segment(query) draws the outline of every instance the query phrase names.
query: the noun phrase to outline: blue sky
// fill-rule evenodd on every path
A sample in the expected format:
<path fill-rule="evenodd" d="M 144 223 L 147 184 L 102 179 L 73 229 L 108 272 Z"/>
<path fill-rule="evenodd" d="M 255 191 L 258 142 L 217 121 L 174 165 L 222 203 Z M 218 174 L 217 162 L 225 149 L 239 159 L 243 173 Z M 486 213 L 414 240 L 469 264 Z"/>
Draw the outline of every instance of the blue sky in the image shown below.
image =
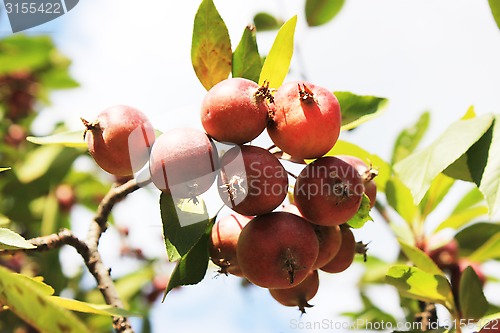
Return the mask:
<path fill-rule="evenodd" d="M 359 130 L 341 135 L 342 139 L 354 142 L 385 159 L 390 157 L 393 141 L 400 130 L 414 122 L 424 110 L 432 110 L 432 126 L 424 144 L 436 138 L 448 124 L 458 119 L 471 105 L 475 105 L 477 113 L 499 112 L 500 98 L 500 32 L 493 20 L 486 1 L 452 0 L 432 1 L 368 0 L 348 1 L 339 16 L 328 25 L 308 30 L 303 15 L 303 2 L 271 1 L 214 0 L 228 27 L 232 41 L 236 45 L 245 26 L 256 12 L 264 10 L 286 18 L 299 14 L 295 45 L 301 50 L 303 62 L 294 57 L 288 80 L 296 79 L 300 71 L 305 72 L 310 80 L 331 89 L 388 97 L 390 103 L 383 116 L 366 124 Z M 48 134 L 56 120 L 65 119 L 73 129 L 81 128 L 79 117 L 91 119 L 104 108 L 116 104 L 129 104 L 141 109 L 161 131 L 183 126 L 200 127 L 198 112 L 204 90 L 197 80 L 190 62 L 190 49 L 193 19 L 198 5 L 197 1 L 172 2 L 155 0 L 85 0 L 66 15 L 42 26 L 32 29 L 29 33 L 47 33 L 53 36 L 61 50 L 73 60 L 72 73 L 81 84 L 81 88 L 53 94 L 52 105 L 43 110 L 34 128 L 39 135 Z M 289 324 L 300 317 L 298 311 L 280 306 L 271 299 L 266 290 L 255 288 L 241 289 L 237 279 L 223 277 L 213 278 L 215 270 L 212 266 L 201 284 L 172 293 L 164 304 L 158 304 L 153 311 L 155 332 L 259 332 L 282 333 L 299 332 Z M 320 291 L 312 302 L 316 306 L 300 319 L 311 322 L 337 318 L 339 312 L 356 310 L 360 304 L 354 282 L 361 271 L 361 267 L 354 267 L 347 272 L 333 276 L 321 275 Z M 150 254 L 162 255 L 161 232 L 156 191 L 152 189 L 136 196 L 124 206 L 117 206 L 116 219 L 131 228 L 136 245 L 148 243 L 145 250 Z M 395 258 L 396 242 L 385 224 L 377 219 L 355 234 L 358 240 L 369 241 L 371 253 L 388 261 Z M 373 290 L 379 300 L 380 306 L 398 316 L 402 315 L 393 289 Z M 263 54 L 268 51 L 274 37 L 274 32 L 258 34 L 259 46 Z M 108 245 L 103 241 L 103 250 L 110 263 L 116 257 L 111 230 Z M 0 36 L 9 34 L 5 13 L 0 15 Z M 79 211 L 74 218 L 80 222 L 79 230 L 85 231 L 85 213 Z M 268 147 L 269 139 L 263 134 L 255 143 Z M 113 267 L 113 271 L 125 271 L 128 267 Z"/>

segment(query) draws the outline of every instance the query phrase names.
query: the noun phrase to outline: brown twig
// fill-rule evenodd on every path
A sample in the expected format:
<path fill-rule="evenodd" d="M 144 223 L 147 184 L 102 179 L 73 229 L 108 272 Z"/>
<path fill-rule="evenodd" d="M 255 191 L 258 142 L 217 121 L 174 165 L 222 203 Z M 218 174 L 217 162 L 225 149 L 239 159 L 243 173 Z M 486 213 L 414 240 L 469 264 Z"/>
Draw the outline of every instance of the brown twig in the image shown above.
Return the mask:
<path fill-rule="evenodd" d="M 102 234 L 107 228 L 107 221 L 114 205 L 123 199 L 127 195 L 140 187 L 133 178 L 122 185 L 111 188 L 99 205 L 97 212 L 89 228 L 86 243 L 89 249 L 90 257 L 85 261 L 89 270 L 96 280 L 98 288 L 101 292 L 107 304 L 122 308 L 123 304 L 119 296 L 110 274 L 110 270 L 105 266 L 98 250 L 99 240 Z M 117 333 L 133 333 L 129 320 L 125 317 L 113 317 L 113 327 Z"/>
<path fill-rule="evenodd" d="M 0 251 L 0 255 L 8 254 L 12 254 L 23 251 L 45 251 L 58 248 L 64 245 L 69 245 L 75 248 L 82 257 L 90 273 L 94 276 L 98 287 L 108 305 L 123 308 L 123 304 L 119 296 L 114 283 L 110 275 L 110 270 L 104 264 L 98 250 L 99 241 L 102 234 L 107 228 L 107 221 L 112 210 L 115 204 L 122 200 L 125 196 L 140 188 L 135 180 L 133 178 L 121 186 L 113 186 L 100 203 L 95 216 L 90 225 L 86 240 L 84 241 L 75 236 L 70 230 L 64 229 L 57 233 L 45 236 L 30 239 L 28 242 L 36 246 L 34 249 L 22 249 L 6 250 Z M 133 333 L 129 320 L 125 317 L 118 317 L 113 317 L 113 327 L 117 333 Z"/>

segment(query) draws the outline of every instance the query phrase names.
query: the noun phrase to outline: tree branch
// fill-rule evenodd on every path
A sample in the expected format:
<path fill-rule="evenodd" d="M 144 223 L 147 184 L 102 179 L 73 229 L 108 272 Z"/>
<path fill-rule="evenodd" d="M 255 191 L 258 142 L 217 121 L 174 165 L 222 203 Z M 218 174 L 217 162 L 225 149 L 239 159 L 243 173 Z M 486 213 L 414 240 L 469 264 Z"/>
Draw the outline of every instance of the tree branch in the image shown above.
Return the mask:
<path fill-rule="evenodd" d="M 86 240 L 84 241 L 75 236 L 70 230 L 64 229 L 57 233 L 45 236 L 30 239 L 28 242 L 38 247 L 34 249 L 17 249 L 0 251 L 0 255 L 31 251 L 45 251 L 61 247 L 64 245 L 69 245 L 75 248 L 82 257 L 89 271 L 95 279 L 98 287 L 108 305 L 123 308 L 123 304 L 119 296 L 113 281 L 110 275 L 110 270 L 104 264 L 98 249 L 99 241 L 102 234 L 107 228 L 107 221 L 114 205 L 131 193 L 140 188 L 139 184 L 133 179 L 132 179 L 122 185 L 117 186 L 113 186 L 99 204 L 96 214 L 90 225 Z M 133 333 L 129 320 L 125 317 L 118 317 L 113 317 L 113 327 L 117 333 Z"/>
<path fill-rule="evenodd" d="M 98 207 L 97 212 L 89 228 L 87 236 L 86 243 L 89 249 L 89 258 L 85 262 L 90 272 L 94 277 L 97 283 L 97 287 L 101 292 L 107 304 L 123 308 L 123 304 L 119 296 L 110 274 L 110 270 L 104 264 L 98 250 L 99 240 L 102 234 L 107 228 L 107 221 L 112 210 L 115 204 L 122 200 L 125 196 L 140 188 L 134 179 L 132 179 L 122 185 L 113 187 L 105 196 Z M 133 333 L 129 320 L 125 317 L 113 317 L 113 326 L 117 333 Z"/>

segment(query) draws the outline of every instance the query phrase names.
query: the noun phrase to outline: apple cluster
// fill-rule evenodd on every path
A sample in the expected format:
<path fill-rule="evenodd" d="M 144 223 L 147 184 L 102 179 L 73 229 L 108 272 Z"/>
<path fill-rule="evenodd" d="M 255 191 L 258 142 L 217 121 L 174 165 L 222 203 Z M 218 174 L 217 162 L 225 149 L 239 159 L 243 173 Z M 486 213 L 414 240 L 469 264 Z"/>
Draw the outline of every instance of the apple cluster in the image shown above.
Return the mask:
<path fill-rule="evenodd" d="M 149 162 L 150 178 L 157 188 L 175 198 L 187 198 L 197 203 L 197 196 L 207 192 L 215 182 L 221 199 L 233 212 L 229 215 L 218 219 L 213 226 L 209 251 L 213 263 L 220 267 L 219 272 L 244 277 L 255 285 L 269 289 L 272 296 L 279 302 L 287 306 L 298 306 L 302 312 L 319 287 L 318 270 L 333 273 L 342 272 L 352 264 L 356 250 L 356 242 L 347 222 L 356 215 L 365 195 L 373 208 L 377 191 L 373 178 L 377 173 L 359 158 L 352 156 L 325 156 L 335 145 L 340 135 L 342 119 L 340 105 L 335 95 L 327 89 L 305 81 L 286 82 L 276 90 L 243 78 L 229 78 L 217 84 L 208 91 L 201 105 L 201 122 L 205 131 L 192 128 L 179 128 L 170 130 L 155 138 L 154 128 L 140 111 L 126 106 L 116 106 L 103 111 L 93 123 L 83 120 L 86 127 L 85 137 L 89 147 L 89 152 L 103 169 L 117 176 L 129 176 Z M 290 155 L 292 161 L 312 159 L 296 177 L 287 172 L 278 156 Z M 279 155 L 250 143 L 266 130 L 275 146 L 280 150 Z M 288 178 L 296 178 L 292 185 Z"/>

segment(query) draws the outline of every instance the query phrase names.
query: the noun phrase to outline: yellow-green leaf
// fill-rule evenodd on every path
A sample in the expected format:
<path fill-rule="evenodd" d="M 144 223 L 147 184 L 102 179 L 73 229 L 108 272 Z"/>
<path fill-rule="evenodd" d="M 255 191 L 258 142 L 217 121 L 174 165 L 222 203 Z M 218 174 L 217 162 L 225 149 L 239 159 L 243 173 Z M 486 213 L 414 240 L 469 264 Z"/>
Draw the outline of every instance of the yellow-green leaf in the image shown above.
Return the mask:
<path fill-rule="evenodd" d="M 195 17 L 193 31 L 191 53 L 191 58 L 193 67 L 198 78 L 204 87 L 208 90 L 219 82 L 227 78 L 231 72 L 232 56 L 231 44 L 229 34 L 226 26 L 215 6 L 212 0 L 203 0 L 199 7 Z"/>
<path fill-rule="evenodd" d="M 485 115 L 481 117 L 464 120 L 460 120 L 454 123 L 432 144 L 428 147 L 412 154 L 394 165 L 394 169 L 398 174 L 400 178 L 411 191 L 413 195 L 416 205 L 421 201 L 435 177 L 465 153 L 473 144 L 477 142 L 490 127 L 493 121 L 493 115 Z"/>
<path fill-rule="evenodd" d="M 245 78 L 253 81 L 258 82 L 259 77 L 262 66 L 261 58 L 259 54 L 256 40 L 255 27 L 249 24 L 245 29 L 240 41 L 233 55 L 232 68 L 232 76 Z"/>
<path fill-rule="evenodd" d="M 9 229 L 4 228 L 0 228 L 0 249 L 33 249 L 37 247 L 27 241 L 20 235 L 16 233 Z"/>
<path fill-rule="evenodd" d="M 453 296 L 449 282 L 446 278 L 441 275 L 428 273 L 416 267 L 412 267 L 404 265 L 395 265 L 390 267 L 386 277 L 386 282 L 396 287 L 403 296 L 427 302 L 439 303 L 445 306 L 453 313 L 455 312 L 455 308 Z"/>
<path fill-rule="evenodd" d="M 0 167 L 0 172 L 2 172 L 7 171 L 11 169 L 10 167 Z"/>
<path fill-rule="evenodd" d="M 113 306 L 105 304 L 94 304 L 66 298 L 62 298 L 57 296 L 51 296 L 50 299 L 58 306 L 70 310 L 85 313 L 96 314 L 100 315 L 113 316 L 122 316 L 124 317 L 139 316 L 139 314 L 135 313 Z"/>
<path fill-rule="evenodd" d="M 497 24 L 497 25 L 500 29 L 500 0 L 488 0 L 490 6 L 494 19 Z"/>
<path fill-rule="evenodd" d="M 445 275 L 443 272 L 428 255 L 418 248 L 414 246 L 405 243 L 399 240 L 399 242 L 401 249 L 407 258 L 418 268 L 427 273 L 440 275 L 444 277 Z"/>
<path fill-rule="evenodd" d="M 280 19 L 268 13 L 264 12 L 260 12 L 255 15 L 253 20 L 258 32 L 265 31 L 276 30 L 280 28 L 284 22 Z"/>
<path fill-rule="evenodd" d="M 0 266 L 0 303 L 5 305 L 15 314 L 29 324 L 42 333 L 88 333 L 89 329 L 71 312 L 57 305 L 49 295 L 54 290 L 48 286 L 42 287 L 44 284 L 38 281 L 19 274 L 13 273 Z"/>
<path fill-rule="evenodd" d="M 371 208 L 370 205 L 370 200 L 366 194 L 363 194 L 363 196 L 361 204 L 356 214 L 348 221 L 347 220 L 347 224 L 353 228 L 359 228 L 363 227 L 365 223 L 369 221 L 373 221 L 373 220 L 369 213 Z"/>
<path fill-rule="evenodd" d="M 325 24 L 331 21 L 340 11 L 344 5 L 345 0 L 307 0 L 305 7 L 305 13 L 307 22 L 309 26 L 317 26 Z"/>
<path fill-rule="evenodd" d="M 342 117 L 342 130 L 353 129 L 361 124 L 379 116 L 385 108 L 388 102 L 388 100 L 384 98 L 373 96 L 363 96 L 354 94 L 350 92 L 342 92 L 338 91 L 333 93 L 337 98 L 341 107 Z"/>
<path fill-rule="evenodd" d="M 294 49 L 294 37 L 297 20 L 297 16 L 294 16 L 286 22 L 279 30 L 269 53 L 264 62 L 259 80 L 259 84 L 262 85 L 266 82 L 268 82 L 270 88 L 279 88 L 282 84 L 288 73 Z"/>
<path fill-rule="evenodd" d="M 83 137 L 84 130 L 80 130 L 76 131 L 70 131 L 62 133 L 58 133 L 53 135 L 42 137 L 27 136 L 27 141 L 36 144 L 43 145 L 54 144 L 61 145 L 69 147 L 74 147 L 87 148 L 87 144 L 84 140 Z"/>

